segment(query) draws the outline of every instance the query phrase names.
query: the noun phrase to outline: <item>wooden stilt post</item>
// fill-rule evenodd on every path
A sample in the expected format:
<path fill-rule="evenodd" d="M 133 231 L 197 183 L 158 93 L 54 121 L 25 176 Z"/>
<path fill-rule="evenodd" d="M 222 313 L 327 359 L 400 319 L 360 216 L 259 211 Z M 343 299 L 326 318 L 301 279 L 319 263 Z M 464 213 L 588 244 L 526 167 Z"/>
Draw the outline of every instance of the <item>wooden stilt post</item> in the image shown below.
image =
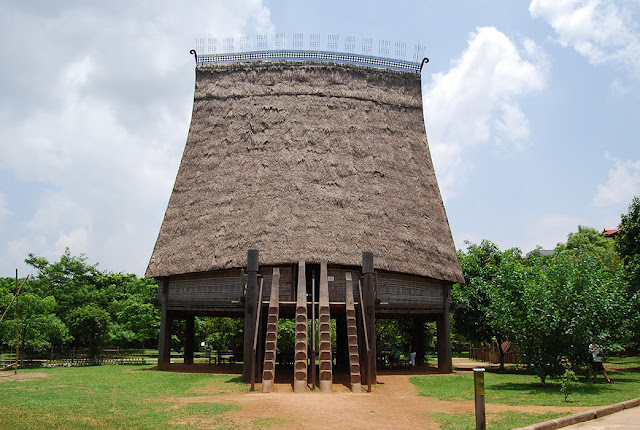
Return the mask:
<path fill-rule="evenodd" d="M 247 286 L 245 300 L 245 318 L 244 337 L 243 360 L 243 378 L 246 383 L 250 383 L 253 376 L 255 379 L 255 375 L 251 375 L 252 364 L 251 359 L 253 347 L 253 342 L 255 334 L 256 320 L 258 302 L 257 291 L 258 287 L 257 276 L 259 265 L 259 251 L 254 249 L 248 250 L 247 263 Z"/>
<path fill-rule="evenodd" d="M 162 288 L 161 320 L 158 349 L 158 363 L 157 370 L 168 370 L 170 363 L 171 337 L 172 329 L 172 319 L 168 314 L 168 301 L 169 277 L 164 277 L 161 288 Z"/>
<path fill-rule="evenodd" d="M 312 278 L 311 282 L 312 286 L 312 293 L 311 297 L 312 301 L 311 303 L 312 307 L 312 342 L 311 347 L 312 351 L 311 358 L 311 364 L 310 368 L 311 372 L 312 387 L 314 390 L 317 386 L 316 381 L 316 322 L 316 306 L 315 283 L 315 271 L 312 271 Z"/>
<path fill-rule="evenodd" d="M 19 302 L 18 279 L 18 269 L 16 269 L 16 326 L 16 358 L 14 370 L 14 375 L 17 375 L 18 364 L 19 358 Z"/>
<path fill-rule="evenodd" d="M 194 354 L 194 338 L 195 320 L 195 316 L 187 316 L 185 319 L 185 328 L 184 351 L 184 364 L 193 364 Z"/>
<path fill-rule="evenodd" d="M 367 357 L 367 366 L 368 368 L 367 377 L 371 379 L 367 382 L 371 384 L 375 384 L 377 380 L 376 359 L 376 342 L 375 311 L 374 267 L 373 253 L 369 252 L 362 252 L 363 302 L 365 313 L 367 334 L 369 341 L 370 353 Z"/>
<path fill-rule="evenodd" d="M 450 285 L 443 285 L 443 313 L 438 317 L 437 324 L 438 359 L 438 368 L 441 373 L 449 373 L 453 372 L 450 332 L 450 318 L 449 314 L 450 302 Z"/>
<path fill-rule="evenodd" d="M 416 354 L 416 365 L 419 366 L 424 365 L 425 345 L 424 329 L 425 325 L 425 319 L 420 317 L 413 318 L 412 341 L 412 346 Z"/>
<path fill-rule="evenodd" d="M 485 385 L 484 380 L 485 368 L 473 368 L 474 376 L 474 386 L 475 408 L 476 430 L 486 430 L 485 400 Z"/>

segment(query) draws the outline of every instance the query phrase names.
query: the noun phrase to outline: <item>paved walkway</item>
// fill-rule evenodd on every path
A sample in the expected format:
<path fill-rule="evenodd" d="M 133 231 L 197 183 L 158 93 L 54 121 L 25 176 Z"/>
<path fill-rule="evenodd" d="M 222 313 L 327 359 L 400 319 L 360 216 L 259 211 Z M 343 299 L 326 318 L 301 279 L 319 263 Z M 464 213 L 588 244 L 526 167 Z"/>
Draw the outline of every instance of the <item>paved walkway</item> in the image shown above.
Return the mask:
<path fill-rule="evenodd" d="M 635 408 L 628 409 L 605 416 L 604 417 L 568 426 L 562 429 L 600 430 L 619 429 L 627 429 L 640 430 L 640 407 L 633 407 Z"/>
<path fill-rule="evenodd" d="M 640 430 L 640 398 L 636 398 L 628 401 L 584 411 L 574 415 L 567 416 L 522 428 L 519 430 L 552 430 L 560 428 L 565 429 L 599 430 L 610 429 L 625 429 Z"/>

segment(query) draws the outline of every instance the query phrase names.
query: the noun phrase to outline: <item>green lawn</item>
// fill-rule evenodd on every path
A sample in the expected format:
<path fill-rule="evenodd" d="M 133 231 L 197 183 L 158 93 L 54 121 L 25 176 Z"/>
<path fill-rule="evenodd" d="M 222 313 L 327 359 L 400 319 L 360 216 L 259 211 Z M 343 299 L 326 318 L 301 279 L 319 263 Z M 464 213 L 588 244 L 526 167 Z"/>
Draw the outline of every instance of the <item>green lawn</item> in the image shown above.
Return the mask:
<path fill-rule="evenodd" d="M 602 406 L 629 400 L 640 396 L 640 357 L 614 357 L 605 365 L 614 384 L 606 384 L 600 375 L 598 385 L 581 375 L 573 393 L 569 397 L 569 403 L 564 403 L 564 397 L 560 390 L 560 379 L 547 379 L 547 387 L 542 387 L 538 378 L 530 374 L 489 372 L 485 374 L 486 403 L 513 405 L 562 406 Z M 432 375 L 409 378 L 422 396 L 433 397 L 443 400 L 474 400 L 473 372 L 442 375 Z M 569 414 L 549 414 L 545 417 L 534 414 L 514 413 L 503 416 L 487 417 L 487 421 L 492 423 L 491 428 L 510 428 L 527 425 Z M 441 424 L 443 429 L 475 428 L 475 419 L 473 415 L 434 414 L 433 417 Z"/>
<path fill-rule="evenodd" d="M 248 391 L 248 385 L 243 384 L 238 376 L 207 374 L 190 374 L 154 371 L 147 366 L 96 366 L 22 369 L 18 370 L 21 380 L 0 376 L 0 428 L 35 429 L 47 428 L 82 429 L 108 428 L 113 429 L 219 428 L 236 428 L 221 414 L 240 406 L 214 401 L 217 394 Z M 640 357 L 614 358 L 606 364 L 614 384 L 595 384 L 581 380 L 569 399 L 572 403 L 565 403 L 558 380 L 549 380 L 549 387 L 543 388 L 534 376 L 523 374 L 486 372 L 486 402 L 513 405 L 569 406 L 599 406 L 631 399 L 640 396 Z M 429 375 L 410 378 L 418 389 L 420 395 L 446 400 L 473 400 L 473 374 L 469 372 L 446 375 Z M 512 428 L 546 420 L 570 413 L 530 413 L 508 412 L 486 416 L 491 429 Z M 430 415 L 440 423 L 444 430 L 475 428 L 473 414 L 439 414 Z M 277 428 L 280 418 L 267 418 L 253 422 L 251 428 Z M 214 396 L 204 402 L 181 402 L 181 397 Z"/>
<path fill-rule="evenodd" d="M 12 380 L 0 377 L 0 402 L 2 409 L 0 416 L 0 428 L 34 429 L 51 428 L 80 429 L 103 428 L 165 429 L 176 423 L 180 423 L 180 429 L 199 428 L 197 421 L 239 407 L 233 404 L 213 403 L 193 403 L 179 404 L 174 400 L 179 397 L 218 394 L 234 391 L 247 391 L 248 387 L 236 376 L 204 374 L 186 374 L 154 371 L 144 366 L 96 366 L 98 367 L 44 368 L 19 370 L 19 374 L 28 380 Z M 43 374 L 48 376 L 30 379 L 29 374 Z M 208 385 L 206 393 L 199 390 Z M 224 428 L 222 420 L 219 427 Z"/>

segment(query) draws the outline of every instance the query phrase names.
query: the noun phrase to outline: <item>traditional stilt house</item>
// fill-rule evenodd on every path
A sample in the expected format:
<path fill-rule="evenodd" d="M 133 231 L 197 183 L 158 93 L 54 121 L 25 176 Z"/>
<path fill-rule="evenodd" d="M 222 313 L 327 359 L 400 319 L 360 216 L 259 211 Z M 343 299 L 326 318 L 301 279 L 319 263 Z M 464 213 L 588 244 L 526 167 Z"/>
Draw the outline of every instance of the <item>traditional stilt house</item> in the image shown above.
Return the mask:
<path fill-rule="evenodd" d="M 424 350 L 423 329 L 425 321 L 437 321 L 438 366 L 443 373 L 452 371 L 449 320 L 450 286 L 463 278 L 433 167 L 425 133 L 421 89 L 420 64 L 349 55 L 289 54 L 265 56 L 253 55 L 197 57 L 193 113 L 185 149 L 165 216 L 145 275 L 160 280 L 157 305 L 162 311 L 159 350 L 159 370 L 169 367 L 171 327 L 174 320 L 186 319 L 185 363 L 193 362 L 193 316 L 228 316 L 245 318 L 244 375 L 246 381 L 262 380 L 263 391 L 269 391 L 275 376 L 278 318 L 295 318 L 294 390 L 303 392 L 316 374 L 315 344 L 319 346 L 318 384 L 322 390 L 330 390 L 334 365 L 329 322 L 337 319 L 336 359 L 350 370 L 353 390 L 376 380 L 376 319 L 405 318 L 414 320 L 416 348 Z M 318 342 L 306 338 L 311 319 L 318 320 Z"/>

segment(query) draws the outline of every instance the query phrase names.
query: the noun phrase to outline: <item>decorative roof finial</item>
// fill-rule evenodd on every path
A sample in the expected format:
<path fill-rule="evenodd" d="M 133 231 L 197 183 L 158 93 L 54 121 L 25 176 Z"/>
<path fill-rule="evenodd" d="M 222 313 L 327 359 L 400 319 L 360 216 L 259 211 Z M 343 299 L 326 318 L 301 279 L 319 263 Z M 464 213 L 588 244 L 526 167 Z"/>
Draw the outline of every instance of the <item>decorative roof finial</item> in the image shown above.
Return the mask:
<path fill-rule="evenodd" d="M 421 72 L 424 65 L 425 64 L 429 62 L 429 59 L 426 57 L 424 57 L 421 64 L 420 68 L 420 72 Z"/>

